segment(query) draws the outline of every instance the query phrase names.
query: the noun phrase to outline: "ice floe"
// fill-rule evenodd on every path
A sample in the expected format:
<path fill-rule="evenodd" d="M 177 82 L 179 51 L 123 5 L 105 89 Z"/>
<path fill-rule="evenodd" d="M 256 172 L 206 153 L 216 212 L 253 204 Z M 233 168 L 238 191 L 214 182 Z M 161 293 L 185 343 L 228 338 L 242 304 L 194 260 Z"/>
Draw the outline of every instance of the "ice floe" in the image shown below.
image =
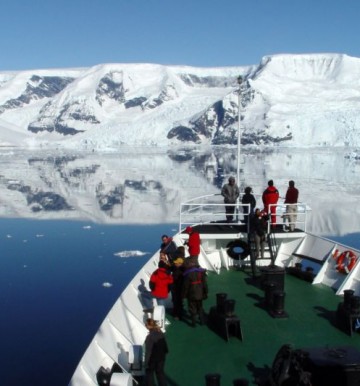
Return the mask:
<path fill-rule="evenodd" d="M 131 250 L 127 251 L 123 251 L 115 253 L 114 252 L 114 256 L 116 256 L 122 258 L 134 257 L 143 256 L 147 254 L 148 254 L 148 252 L 144 252 L 137 250 Z"/>

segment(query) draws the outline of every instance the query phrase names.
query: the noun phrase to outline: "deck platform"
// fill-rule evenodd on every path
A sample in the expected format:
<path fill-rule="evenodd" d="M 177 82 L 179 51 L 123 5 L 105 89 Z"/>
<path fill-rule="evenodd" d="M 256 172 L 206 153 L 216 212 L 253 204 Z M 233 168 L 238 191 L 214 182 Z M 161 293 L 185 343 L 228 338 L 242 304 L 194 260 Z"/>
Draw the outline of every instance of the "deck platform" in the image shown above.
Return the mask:
<path fill-rule="evenodd" d="M 322 285 L 314 285 L 289 275 L 285 275 L 285 308 L 288 318 L 273 318 L 264 305 L 264 293 L 258 280 L 252 279 L 250 272 L 234 270 L 222 270 L 220 275 L 208 272 L 209 297 L 204 303 L 207 312 L 216 305 L 216 293 L 227 293 L 228 297 L 235 300 L 235 312 L 241 322 L 242 340 L 232 337 L 226 340 L 206 325 L 191 327 L 188 320 L 178 321 L 173 319 L 170 310 L 167 317 L 171 322 L 166 333 L 170 352 L 166 364 L 166 373 L 170 386 L 198 386 L 205 385 L 205 375 L 216 373 L 221 375 L 220 386 L 231 386 L 235 378 L 246 378 L 250 385 L 255 385 L 257 379 L 263 379 L 267 377 L 276 354 L 283 344 L 290 344 L 297 348 L 348 346 L 360 347 L 360 334 L 356 333 L 351 337 L 336 326 L 336 310 L 342 298 L 335 295 L 332 289 Z"/>

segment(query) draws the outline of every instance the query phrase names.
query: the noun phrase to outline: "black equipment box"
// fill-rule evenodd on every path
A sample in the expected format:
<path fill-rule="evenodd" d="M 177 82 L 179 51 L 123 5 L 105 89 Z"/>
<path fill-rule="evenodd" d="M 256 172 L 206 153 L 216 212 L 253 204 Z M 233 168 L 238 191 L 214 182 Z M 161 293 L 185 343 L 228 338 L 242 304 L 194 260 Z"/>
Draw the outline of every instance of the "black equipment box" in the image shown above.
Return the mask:
<path fill-rule="evenodd" d="M 347 346 L 296 349 L 293 349 L 291 345 L 285 344 L 279 350 L 274 360 L 269 378 L 266 385 L 275 386 L 297 386 L 301 385 L 312 386 L 360 386 L 360 351 L 353 347 Z"/>
<path fill-rule="evenodd" d="M 305 351 L 308 353 L 308 359 L 304 370 L 311 372 L 311 380 L 313 385 L 340 386 L 360 386 L 360 352 L 353 347 L 346 347 L 326 348 L 312 348 Z"/>
<path fill-rule="evenodd" d="M 261 273 L 261 288 L 264 289 L 265 287 L 265 283 L 269 283 L 270 282 L 275 284 L 277 290 L 285 291 L 284 290 L 285 269 L 281 267 L 274 265 L 270 265 L 266 267 L 263 267 L 260 269 Z"/>

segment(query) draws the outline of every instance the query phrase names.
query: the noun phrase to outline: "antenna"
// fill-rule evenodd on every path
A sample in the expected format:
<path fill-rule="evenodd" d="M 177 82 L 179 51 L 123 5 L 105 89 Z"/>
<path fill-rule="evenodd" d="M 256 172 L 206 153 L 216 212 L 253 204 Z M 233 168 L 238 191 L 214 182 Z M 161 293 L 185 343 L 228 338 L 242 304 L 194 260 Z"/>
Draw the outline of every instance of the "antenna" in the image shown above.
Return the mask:
<path fill-rule="evenodd" d="M 241 142 L 241 86 L 243 81 L 243 77 L 241 76 L 242 75 L 238 76 L 237 81 L 239 86 L 238 91 L 238 128 L 237 149 L 237 183 L 239 187 L 240 185 L 240 170 Z"/>

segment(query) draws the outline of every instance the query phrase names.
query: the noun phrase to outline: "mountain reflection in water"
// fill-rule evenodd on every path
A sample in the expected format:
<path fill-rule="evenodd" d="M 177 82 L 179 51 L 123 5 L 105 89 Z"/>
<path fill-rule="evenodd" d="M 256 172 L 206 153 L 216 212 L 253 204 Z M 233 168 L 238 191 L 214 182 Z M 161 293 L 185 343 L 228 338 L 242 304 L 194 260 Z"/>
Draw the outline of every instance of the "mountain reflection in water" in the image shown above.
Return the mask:
<path fill-rule="evenodd" d="M 236 176 L 237 160 L 237 150 L 228 148 L 190 149 L 132 149 L 124 148 L 115 153 L 52 153 L 43 151 L 29 152 L 3 150 L 0 154 L 2 169 L 0 177 L 1 202 L 0 217 L 19 217 L 35 219 L 79 219 L 104 224 L 148 224 L 177 222 L 180 203 L 194 197 L 206 194 L 219 193 L 222 186 L 230 175 Z M 307 230 L 315 233 L 340 235 L 359 231 L 357 215 L 360 187 L 354 176 L 359 175 L 360 161 L 346 158 L 347 151 L 340 149 L 273 149 L 269 150 L 247 149 L 241 154 L 241 189 L 251 185 L 254 192 L 260 194 L 266 188 L 268 179 L 273 179 L 281 197 L 285 195 L 289 180 L 294 179 L 300 192 L 300 200 L 313 208 Z"/>

